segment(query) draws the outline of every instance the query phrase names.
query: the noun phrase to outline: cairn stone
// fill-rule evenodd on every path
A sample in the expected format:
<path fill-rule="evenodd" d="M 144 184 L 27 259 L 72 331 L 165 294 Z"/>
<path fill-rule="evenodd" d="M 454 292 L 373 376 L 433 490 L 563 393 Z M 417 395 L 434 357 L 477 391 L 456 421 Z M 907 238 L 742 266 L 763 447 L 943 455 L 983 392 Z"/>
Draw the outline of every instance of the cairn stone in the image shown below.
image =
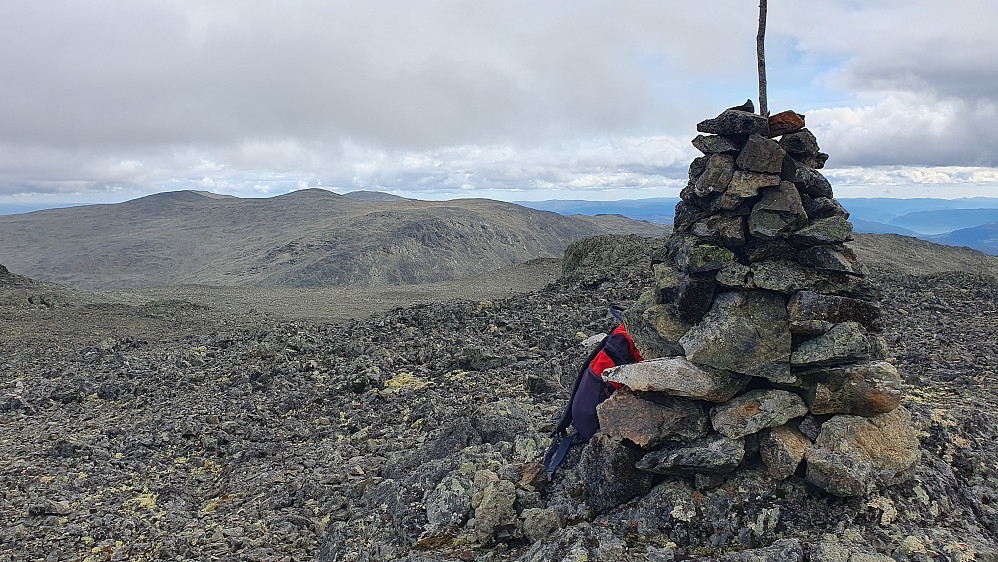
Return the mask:
<path fill-rule="evenodd" d="M 779 480 L 783 480 L 794 474 L 812 443 L 800 430 L 791 425 L 788 424 L 772 428 L 760 442 L 760 455 L 770 475 Z"/>
<path fill-rule="evenodd" d="M 911 477 L 921 455 L 917 437 L 911 423 L 910 413 L 904 407 L 898 407 L 890 412 L 869 418 L 860 416 L 844 415 L 836 416 L 825 422 L 813 448 L 806 455 L 808 481 L 836 496 L 850 496 L 867 495 L 884 488 L 907 480 Z"/>
<path fill-rule="evenodd" d="M 691 441 L 706 435 L 708 428 L 707 417 L 699 403 L 658 392 L 634 392 L 625 388 L 616 392 L 608 399 L 596 406 L 600 422 L 600 430 L 617 439 L 625 439 L 645 449 L 651 448 L 669 441 Z"/>
<path fill-rule="evenodd" d="M 622 365 L 605 370 L 603 379 L 621 384 L 636 391 L 666 393 L 684 398 L 714 402 L 726 402 L 744 389 L 749 382 L 749 378 L 732 372 L 697 366 L 683 357 L 670 357 Z"/>
<path fill-rule="evenodd" d="M 805 380 L 810 380 L 808 393 L 804 397 L 810 411 L 813 415 L 830 414 L 849 414 L 870 417 L 892 411 L 899 406 L 901 397 L 901 379 L 897 370 L 889 363 L 882 361 L 875 361 L 838 367 L 832 367 L 809 371 L 804 376 Z"/>
<path fill-rule="evenodd" d="M 750 112 L 734 109 L 728 109 L 715 118 L 705 120 L 697 124 L 697 132 L 722 135 L 749 135 L 756 134 L 767 136 L 769 132 L 768 118 Z"/>
<path fill-rule="evenodd" d="M 790 110 L 778 113 L 769 117 L 769 136 L 770 138 L 784 135 L 798 131 L 804 127 L 805 123 L 804 116 L 793 111 Z"/>
<path fill-rule="evenodd" d="M 807 335 L 816 335 L 825 333 L 836 323 L 852 320 L 859 323 L 868 330 L 877 332 L 881 328 L 880 307 L 878 303 L 865 300 L 834 295 L 826 295 L 810 291 L 799 291 L 792 296 L 788 304 L 788 311 L 791 333 Z"/>
<path fill-rule="evenodd" d="M 886 359 L 886 342 L 876 333 L 883 327 L 878 290 L 866 278 L 868 271 L 847 244 L 854 236 L 848 212 L 835 200 L 831 184 L 817 171 L 827 159 L 800 115 L 790 110 L 768 118 L 754 115 L 749 104 L 729 109 L 699 124 L 694 146 L 705 154 L 690 163 L 689 181 L 675 210 L 674 230 L 662 253 L 654 258 L 655 283 L 624 316 L 625 325 L 646 361 L 609 369 L 606 378 L 627 388 L 600 406 L 601 417 L 614 420 L 607 429 L 619 443 L 639 443 L 645 452 L 636 467 L 661 474 L 692 476 L 698 487 L 716 486 L 747 457 L 761 458 L 772 478 L 789 478 L 806 462 L 808 480 L 829 493 L 840 496 L 866 494 L 910 477 L 920 449 L 908 414 L 900 407 L 901 377 Z M 675 429 L 684 407 L 701 401 L 713 402 L 705 435 L 695 423 L 679 422 L 685 433 Z"/>
<path fill-rule="evenodd" d="M 785 304 L 781 296 L 765 291 L 731 291 L 717 295 L 710 310 L 701 322 L 692 327 L 680 340 L 689 360 L 701 365 L 748 375 L 764 377 L 776 381 L 787 380 L 789 376 L 789 358 L 791 350 L 791 337 Z"/>
<path fill-rule="evenodd" d="M 745 439 L 734 439 L 718 434 L 713 434 L 688 444 L 675 444 L 645 455 L 636 465 L 641 470 L 663 474 L 683 475 L 700 474 L 728 474 L 740 465 L 745 455 Z"/>
<path fill-rule="evenodd" d="M 802 416 L 807 413 L 807 408 L 802 398 L 797 394 L 783 390 L 770 389 L 768 390 L 754 390 L 736 397 L 725 403 L 711 409 L 710 415 L 712 424 L 715 430 L 733 439 L 746 436 L 768 428 L 781 426 L 791 419 Z"/>
<path fill-rule="evenodd" d="M 588 495 L 590 505 L 595 513 L 604 513 L 615 507 L 649 491 L 652 485 L 652 475 L 637 468 L 636 464 L 642 457 L 640 450 L 626 446 L 623 441 L 604 433 L 597 433 L 582 451 L 578 468 L 581 481 Z"/>

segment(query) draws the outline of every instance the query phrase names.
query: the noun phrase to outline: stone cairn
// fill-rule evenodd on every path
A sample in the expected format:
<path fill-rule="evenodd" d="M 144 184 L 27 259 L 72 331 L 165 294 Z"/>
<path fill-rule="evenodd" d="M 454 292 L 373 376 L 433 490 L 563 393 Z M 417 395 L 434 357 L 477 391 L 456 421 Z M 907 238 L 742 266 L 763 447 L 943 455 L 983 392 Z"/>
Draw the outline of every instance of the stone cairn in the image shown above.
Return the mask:
<path fill-rule="evenodd" d="M 800 115 L 790 110 L 768 118 L 754 114 L 750 102 L 699 123 L 693 145 L 704 154 L 690 164 L 689 183 L 681 194 L 667 251 L 653 260 L 655 283 L 624 315 L 625 325 L 646 361 L 607 370 L 605 378 L 625 386 L 597 409 L 602 429 L 582 454 L 583 477 L 595 509 L 603 511 L 649 489 L 654 474 L 691 475 L 700 488 L 719 485 L 726 474 L 760 460 L 774 479 L 783 480 L 796 474 L 835 496 L 865 495 L 910 478 L 921 453 L 909 413 L 901 406 L 901 379 L 887 359 L 886 343 L 877 333 L 881 328 L 879 294 L 847 243 L 852 239 L 848 212 L 834 199 L 830 184 L 818 171 L 827 159 Z M 618 483 L 596 483 L 584 475 L 595 462 L 622 471 Z"/>

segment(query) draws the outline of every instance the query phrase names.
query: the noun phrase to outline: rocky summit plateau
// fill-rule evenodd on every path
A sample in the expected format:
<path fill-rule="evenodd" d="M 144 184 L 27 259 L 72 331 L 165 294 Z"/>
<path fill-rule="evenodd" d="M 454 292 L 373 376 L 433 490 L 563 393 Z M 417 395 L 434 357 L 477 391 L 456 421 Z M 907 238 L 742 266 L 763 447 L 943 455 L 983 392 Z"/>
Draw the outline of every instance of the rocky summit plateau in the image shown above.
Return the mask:
<path fill-rule="evenodd" d="M 816 171 L 825 163 L 815 141 L 783 142 L 802 129 L 791 114 L 771 126 L 784 136 L 776 141 L 745 111 L 703 127 L 750 126 L 753 131 L 708 130 L 693 143 L 702 150 L 670 238 L 606 234 L 573 242 L 562 255 L 426 284 L 305 287 L 178 285 L 97 293 L 33 278 L 4 260 L 0 276 L 0 562 L 149 560 L 360 561 L 730 561 L 897 562 L 998 560 L 998 422 L 991 413 L 998 399 L 998 258 L 901 236 L 855 234 Z M 575 447 L 550 480 L 541 463 L 581 363 L 598 337 L 616 326 L 609 305 L 626 306 L 625 322 L 648 359 L 608 374 L 626 385 L 600 406 L 602 430 L 586 447 Z"/>

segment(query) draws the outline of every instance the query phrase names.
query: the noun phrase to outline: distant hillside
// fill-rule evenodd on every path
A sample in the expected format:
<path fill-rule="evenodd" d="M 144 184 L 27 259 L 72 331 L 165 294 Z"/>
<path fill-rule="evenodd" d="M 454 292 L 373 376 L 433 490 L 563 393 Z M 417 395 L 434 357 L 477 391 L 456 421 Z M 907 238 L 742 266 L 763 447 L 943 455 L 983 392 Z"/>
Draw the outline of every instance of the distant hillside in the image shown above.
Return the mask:
<path fill-rule="evenodd" d="M 878 234 L 896 234 L 908 236 L 919 236 L 917 232 L 898 226 L 876 222 L 863 220 L 850 217 L 850 222 L 853 224 L 855 232 Z"/>
<path fill-rule="evenodd" d="M 0 217 L 0 260 L 14 272 L 76 288 L 100 290 L 185 284 L 273 287 L 308 287 L 354 285 L 381 286 L 439 281 L 477 274 L 540 257 L 559 257 L 570 242 L 593 235 L 611 233 L 664 236 L 669 228 L 622 218 L 567 217 L 486 199 L 470 199 L 441 202 L 401 200 L 360 201 L 324 190 L 308 189 L 266 199 L 247 199 L 190 191 L 163 193 L 113 205 L 96 205 L 56 209 Z"/>
<path fill-rule="evenodd" d="M 976 208 L 978 209 L 957 209 L 918 211 L 905 214 L 890 220 L 890 224 L 900 226 L 924 234 L 940 234 L 957 230 L 970 228 L 991 223 L 998 222 L 998 209 Z"/>
<path fill-rule="evenodd" d="M 969 228 L 956 230 L 936 237 L 932 237 L 932 240 L 938 243 L 954 246 L 964 246 L 978 250 L 991 255 L 998 255 L 998 222 L 991 223 Z"/>

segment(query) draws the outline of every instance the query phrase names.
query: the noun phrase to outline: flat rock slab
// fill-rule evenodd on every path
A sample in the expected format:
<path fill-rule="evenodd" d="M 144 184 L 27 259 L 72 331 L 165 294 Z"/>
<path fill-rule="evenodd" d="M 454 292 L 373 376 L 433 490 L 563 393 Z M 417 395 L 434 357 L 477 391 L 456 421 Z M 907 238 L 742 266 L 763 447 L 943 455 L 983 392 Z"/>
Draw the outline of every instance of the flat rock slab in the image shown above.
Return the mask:
<path fill-rule="evenodd" d="M 740 438 L 768 428 L 784 425 L 791 419 L 804 416 L 808 411 L 803 399 L 796 394 L 785 390 L 761 389 L 748 392 L 725 403 L 712 408 L 710 414 L 712 424 L 715 430 L 731 438 Z"/>
<path fill-rule="evenodd" d="M 672 440 L 691 441 L 704 436 L 709 428 L 707 417 L 700 403 L 655 392 L 640 392 L 622 389 L 597 406 L 597 411 L 600 422 L 600 430 L 617 439 L 625 439 L 643 448 L 650 448 Z"/>
<path fill-rule="evenodd" d="M 805 400 L 812 414 L 850 414 L 868 417 L 889 412 L 898 407 L 902 396 L 900 375 L 894 366 L 884 361 L 876 361 L 810 371 L 803 376 L 805 380 L 813 381 Z"/>
<path fill-rule="evenodd" d="M 783 539 L 775 541 L 769 546 L 728 553 L 720 556 L 708 559 L 711 562 L 803 562 L 805 558 L 802 546 L 797 538 Z"/>
<path fill-rule="evenodd" d="M 793 233 L 789 240 L 791 244 L 800 247 L 837 244 L 852 240 L 853 225 L 844 217 L 839 215 L 815 220 Z"/>
<path fill-rule="evenodd" d="M 859 322 L 867 330 L 876 331 L 881 328 L 880 306 L 877 302 L 834 295 L 825 295 L 811 291 L 800 291 L 792 296 L 788 304 L 788 312 L 791 331 L 795 333 L 817 335 L 828 331 L 834 324 L 849 321 Z"/>
<path fill-rule="evenodd" d="M 842 364 L 853 362 L 885 359 L 887 355 L 886 343 L 881 337 L 868 334 L 858 322 L 849 321 L 833 325 L 827 332 L 812 339 L 802 342 L 791 355 L 790 362 L 792 366 L 821 366 Z"/>
<path fill-rule="evenodd" d="M 749 171 L 780 174 L 782 170 L 787 151 L 776 141 L 756 134 L 750 136 L 739 154 L 735 163 L 739 169 Z"/>
<path fill-rule="evenodd" d="M 769 137 L 775 137 L 798 131 L 805 126 L 805 121 L 804 116 L 791 110 L 789 110 L 769 116 L 769 129 L 770 127 Z"/>
<path fill-rule="evenodd" d="M 759 134 L 765 136 L 769 134 L 769 123 L 766 117 L 750 112 L 733 109 L 728 109 L 715 118 L 705 120 L 697 124 L 697 131 L 703 133 L 726 135 L 744 135 Z"/>
<path fill-rule="evenodd" d="M 865 495 L 910 479 L 920 458 L 919 442 L 911 421 L 910 413 L 903 407 L 899 407 L 890 412 L 870 418 L 848 415 L 834 416 L 823 424 L 814 446 L 806 455 L 808 481 L 834 495 L 843 497 Z"/>
<path fill-rule="evenodd" d="M 818 270 L 804 266 L 797 262 L 785 260 L 767 260 L 751 264 L 752 282 L 757 288 L 771 290 L 789 294 L 804 290 L 825 294 L 831 294 L 869 300 L 879 299 L 879 290 L 865 279 L 842 272 Z"/>
<path fill-rule="evenodd" d="M 653 392 L 664 392 L 672 395 L 691 399 L 715 402 L 726 402 L 745 388 L 749 381 L 749 377 L 726 371 L 709 368 L 704 368 L 692 363 L 683 357 L 669 357 L 618 366 L 604 371 L 604 379 L 613 382 L 618 382 L 633 390 Z"/>
<path fill-rule="evenodd" d="M 801 431 L 788 424 L 771 429 L 760 441 L 760 455 L 770 475 L 779 480 L 783 480 L 794 474 L 812 443 Z"/>
<path fill-rule="evenodd" d="M 765 291 L 730 291 L 716 295 L 710 311 L 679 340 L 686 353 L 687 359 L 696 364 L 753 376 L 761 376 L 776 381 L 790 379 L 789 362 L 791 347 L 791 337 L 786 307 L 782 296 Z"/>
<path fill-rule="evenodd" d="M 664 474 L 678 475 L 701 474 L 726 474 L 738 467 L 744 458 L 745 452 L 745 439 L 732 439 L 722 435 L 714 434 L 688 444 L 679 444 L 647 454 L 636 465 L 640 470 Z"/>

